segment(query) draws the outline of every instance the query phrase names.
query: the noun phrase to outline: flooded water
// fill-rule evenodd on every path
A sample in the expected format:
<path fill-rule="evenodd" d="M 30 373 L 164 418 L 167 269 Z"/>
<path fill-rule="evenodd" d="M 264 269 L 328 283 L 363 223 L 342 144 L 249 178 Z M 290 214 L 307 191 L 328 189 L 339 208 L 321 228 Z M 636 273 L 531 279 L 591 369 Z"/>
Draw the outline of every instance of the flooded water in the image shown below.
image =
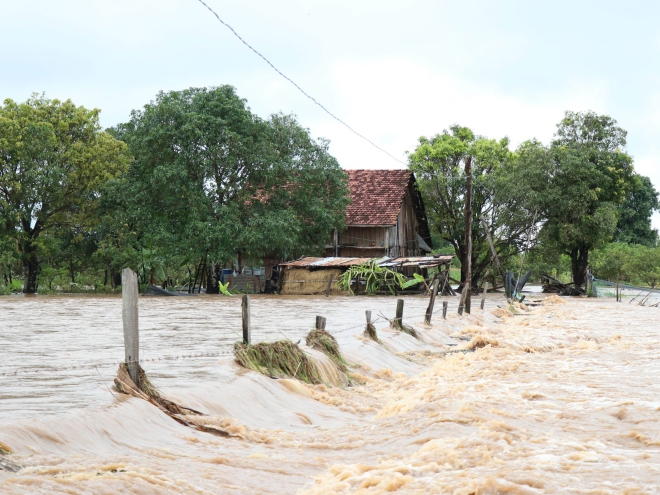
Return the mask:
<path fill-rule="evenodd" d="M 2 323 L 0 344 L 0 421 L 14 417 L 18 411 L 24 417 L 69 411 L 73 408 L 87 408 L 103 406 L 113 401 L 106 387 L 112 383 L 118 364 L 124 358 L 123 335 L 121 315 L 121 298 L 117 296 L 86 296 L 30 297 L 0 297 L 0 316 Z M 141 360 L 151 376 L 167 387 L 186 387 L 190 378 L 211 382 L 229 372 L 217 366 L 219 356 L 231 356 L 234 342 L 242 339 L 241 297 L 195 297 L 142 297 L 139 301 Z M 287 339 L 296 341 L 304 337 L 314 325 L 316 315 L 326 316 L 328 330 L 333 333 L 363 323 L 365 309 L 371 309 L 375 320 L 380 312 L 390 318 L 394 317 L 396 302 L 394 298 L 305 297 L 251 296 L 252 338 L 254 342 Z M 424 314 L 428 301 L 425 297 L 407 297 L 405 307 L 406 316 Z"/>
<path fill-rule="evenodd" d="M 124 357 L 119 297 L 0 297 L 0 448 L 13 453 L 7 459 L 24 468 L 15 474 L 0 470 L 0 493 L 129 493 L 152 494 L 187 493 L 450 493 L 458 495 L 511 493 L 660 494 L 660 360 L 660 309 L 602 300 L 573 299 L 559 305 L 543 305 L 514 316 L 501 309 L 503 295 L 489 295 L 486 309 L 461 318 L 456 313 L 457 298 L 450 298 L 449 319 L 441 319 L 442 299 L 438 299 L 432 328 L 421 323 L 428 299 L 420 297 L 405 298 L 404 322 L 414 324 L 424 341 L 387 328 L 385 320 L 378 322 L 379 344 L 361 337 L 366 308 L 392 319 L 397 300 L 383 297 L 253 297 L 252 302 L 253 340 L 302 339 L 313 325 L 315 315 L 327 316 L 327 329 L 335 335 L 355 375 L 363 384 L 346 389 L 311 386 L 292 380 L 274 380 L 236 366 L 230 353 L 240 331 L 240 297 L 140 298 L 140 333 L 143 368 L 167 397 L 207 414 L 207 423 L 221 426 L 235 436 L 223 437 L 195 430 L 177 423 L 147 402 L 110 391 L 118 362 Z"/>

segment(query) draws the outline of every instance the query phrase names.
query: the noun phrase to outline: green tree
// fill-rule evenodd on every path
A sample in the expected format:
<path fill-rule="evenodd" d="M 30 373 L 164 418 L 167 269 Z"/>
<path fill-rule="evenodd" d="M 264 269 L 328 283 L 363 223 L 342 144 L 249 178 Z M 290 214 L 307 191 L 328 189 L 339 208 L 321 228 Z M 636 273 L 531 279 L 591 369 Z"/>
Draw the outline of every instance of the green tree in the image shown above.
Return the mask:
<path fill-rule="evenodd" d="M 594 251 L 591 265 L 593 272 L 596 277 L 612 281 L 617 281 L 630 280 L 634 271 L 634 265 L 635 251 L 634 247 L 624 243 L 614 242 L 605 245 L 599 249 Z"/>
<path fill-rule="evenodd" d="M 65 228 L 89 221 L 98 202 L 98 192 L 101 185 L 125 171 L 130 161 L 126 145 L 101 130 L 98 121 L 99 110 L 90 110 L 75 105 L 70 101 L 49 100 L 42 95 L 34 95 L 24 103 L 17 103 L 8 98 L 0 108 L 0 212 L 2 235 L 15 238 L 25 277 L 24 291 L 31 294 L 37 290 L 37 279 L 40 267 L 39 254 L 40 242 L 47 233 L 57 228 Z"/>
<path fill-rule="evenodd" d="M 190 261 L 208 258 L 208 292 L 217 292 L 217 276 L 222 264 L 233 261 L 238 253 L 256 260 L 266 256 L 291 256 L 321 252 L 332 228 L 342 226 L 348 193 L 345 175 L 334 158 L 329 155 L 327 141 L 314 141 L 292 116 L 276 115 L 265 121 L 254 115 L 231 85 L 213 88 L 195 88 L 158 94 L 155 101 L 132 113 L 130 121 L 114 129 L 116 136 L 126 141 L 135 157 L 135 162 L 122 182 L 115 183 L 114 190 L 126 208 L 112 216 L 121 218 L 107 231 L 113 236 L 132 238 L 137 252 L 149 246 Z"/>
<path fill-rule="evenodd" d="M 659 193 L 655 189 L 650 179 L 645 176 L 635 175 L 633 187 L 627 194 L 625 202 L 618 206 L 618 222 L 614 241 L 651 246 L 657 245 L 658 231 L 652 228 L 651 219 L 653 212 L 660 210 Z"/>
<path fill-rule="evenodd" d="M 528 200 L 539 212 L 543 225 L 543 235 L 561 251 L 570 256 L 573 281 L 579 285 L 584 284 L 589 260 L 589 251 L 603 245 L 613 238 L 617 224 L 617 206 L 623 203 L 632 187 L 634 174 L 632 158 L 625 152 L 626 131 L 616 125 L 616 121 L 607 116 L 601 116 L 591 112 L 584 113 L 566 112 L 564 119 L 558 124 L 555 138 L 548 149 L 536 141 L 524 142 L 519 149 L 515 175 L 528 191 Z"/>
<path fill-rule="evenodd" d="M 634 282 L 643 285 L 647 285 L 654 288 L 660 283 L 660 247 L 640 245 L 635 245 L 629 262 L 630 268 L 630 273 Z"/>
<path fill-rule="evenodd" d="M 418 187 L 423 197 L 432 232 L 453 246 L 454 252 L 461 261 L 461 281 L 465 280 L 466 253 L 465 236 L 465 194 L 466 188 L 465 163 L 468 158 L 472 160 L 472 182 L 473 186 L 472 203 L 472 252 L 473 282 L 475 286 L 491 263 L 491 253 L 480 217 L 485 216 L 489 222 L 498 256 L 503 260 L 523 250 L 529 237 L 533 240 L 532 234 L 534 213 L 521 203 L 519 185 L 509 172 L 515 157 L 510 153 L 508 139 L 494 140 L 476 136 L 468 127 L 455 126 L 430 138 L 422 137 L 415 151 L 409 154 L 409 168 L 416 176 Z"/>

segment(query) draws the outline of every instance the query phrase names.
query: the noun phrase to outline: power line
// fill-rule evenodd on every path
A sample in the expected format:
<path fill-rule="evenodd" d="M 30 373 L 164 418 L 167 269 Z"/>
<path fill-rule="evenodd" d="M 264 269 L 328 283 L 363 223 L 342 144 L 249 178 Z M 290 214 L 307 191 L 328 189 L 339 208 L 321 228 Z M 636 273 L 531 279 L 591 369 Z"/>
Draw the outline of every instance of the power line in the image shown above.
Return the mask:
<path fill-rule="evenodd" d="M 400 160 L 382 148 L 377 145 L 366 137 L 355 130 L 332 113 L 314 98 L 306 92 L 297 84 L 278 69 L 263 55 L 249 44 L 228 24 L 219 17 L 217 13 L 202 0 L 197 0 L 217 18 L 219 22 L 229 29 L 241 42 L 262 59 L 281 76 L 288 81 L 310 100 L 311 100 L 333 118 L 342 124 L 352 132 L 369 143 L 376 148 L 398 162 L 404 165 L 408 164 Z"/>

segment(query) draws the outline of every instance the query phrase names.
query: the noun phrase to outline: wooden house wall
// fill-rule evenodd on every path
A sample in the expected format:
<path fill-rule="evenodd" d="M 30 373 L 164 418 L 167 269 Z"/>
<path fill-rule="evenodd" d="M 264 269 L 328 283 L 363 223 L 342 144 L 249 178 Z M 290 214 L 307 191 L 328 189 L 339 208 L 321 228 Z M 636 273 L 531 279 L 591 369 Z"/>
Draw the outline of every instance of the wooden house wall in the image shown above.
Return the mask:
<path fill-rule="evenodd" d="M 349 226 L 346 230 L 338 234 L 338 255 L 342 257 L 381 257 L 386 255 L 387 245 L 387 233 L 389 229 L 386 227 L 373 227 Z M 334 256 L 334 248 L 331 240 L 326 246 L 326 256 Z"/>
<path fill-rule="evenodd" d="M 420 250 L 418 240 L 418 220 L 415 212 L 413 199 L 410 185 L 406 191 L 397 219 L 397 223 L 391 227 L 373 226 L 349 226 L 345 231 L 338 234 L 338 257 L 377 257 L 388 256 L 392 257 L 403 256 L 418 256 L 423 254 Z M 326 245 L 325 256 L 334 256 L 333 238 Z"/>
<path fill-rule="evenodd" d="M 418 243 L 417 236 L 418 229 L 417 224 L 417 218 L 413 206 L 410 189 L 408 188 L 404 197 L 401 208 L 398 215 L 396 225 L 389 229 L 388 256 L 392 257 L 403 256 L 416 256 L 421 254 Z"/>

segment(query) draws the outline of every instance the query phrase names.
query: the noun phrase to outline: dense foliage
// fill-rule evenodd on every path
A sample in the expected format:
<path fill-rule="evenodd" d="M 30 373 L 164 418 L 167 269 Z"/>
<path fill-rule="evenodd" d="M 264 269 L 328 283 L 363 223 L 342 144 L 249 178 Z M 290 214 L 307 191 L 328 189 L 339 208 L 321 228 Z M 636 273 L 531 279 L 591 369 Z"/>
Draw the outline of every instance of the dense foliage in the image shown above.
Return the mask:
<path fill-rule="evenodd" d="M 424 198 L 433 232 L 451 244 L 459 260 L 465 260 L 464 233 L 464 202 L 465 180 L 463 169 L 467 157 L 473 157 L 473 282 L 477 283 L 492 261 L 492 255 L 485 241 L 485 233 L 478 220 L 482 215 L 487 218 L 498 256 L 505 268 L 515 268 L 522 252 L 530 251 L 528 260 L 537 276 L 543 272 L 550 273 L 564 263 L 563 256 L 569 257 L 572 280 L 583 285 L 589 262 L 589 253 L 615 239 L 622 242 L 655 245 L 658 233 L 651 228 L 650 217 L 658 207 L 658 195 L 649 179 L 634 173 L 632 157 L 625 152 L 626 133 L 612 118 L 590 112 L 582 113 L 566 112 L 551 143 L 547 146 L 535 140 L 525 141 L 513 152 L 509 152 L 507 140 L 494 141 L 475 136 L 467 129 L 456 126 L 430 139 L 421 138 L 419 146 L 410 156 L 410 169 L 417 173 L 419 188 Z"/>
<path fill-rule="evenodd" d="M 431 138 L 420 137 L 418 147 L 409 156 L 409 167 L 416 175 L 418 187 L 423 196 L 431 229 L 444 241 L 452 246 L 463 268 L 466 257 L 465 232 L 465 192 L 466 188 L 465 161 L 471 158 L 473 192 L 472 197 L 472 255 L 473 281 L 475 285 L 491 265 L 491 256 L 485 231 L 480 220 L 481 215 L 488 219 L 490 229 L 498 234 L 493 239 L 499 257 L 503 260 L 520 252 L 531 238 L 534 226 L 533 215 L 519 199 L 517 193 L 518 185 L 511 177 L 509 171 L 516 157 L 509 150 L 508 139 L 494 140 L 476 136 L 469 128 L 454 126 L 448 130 Z M 465 280 L 465 269 L 461 269 L 461 281 Z"/>
<path fill-rule="evenodd" d="M 194 279 L 199 266 L 205 266 L 208 291 L 219 291 L 220 268 L 237 262 L 259 264 L 264 260 L 321 254 L 333 228 L 342 228 L 348 197 L 346 176 L 328 150 L 328 141 L 314 139 L 291 115 L 276 114 L 264 119 L 254 114 L 231 86 L 160 92 L 152 102 L 131 113 L 130 121 L 103 132 L 98 123 L 99 111 L 35 95 L 22 104 L 6 99 L 0 110 L 0 291 L 82 290 L 82 286 L 113 289 L 124 266 L 139 272 L 141 282 L 180 283 Z M 591 113 L 566 113 L 549 145 L 530 139 L 511 151 L 508 139 L 480 137 L 466 127 L 456 126 L 429 138 L 422 137 L 408 159 L 426 206 L 432 234 L 445 251 L 456 253 L 463 281 L 466 251 L 464 226 L 465 162 L 472 162 L 472 260 L 474 285 L 480 284 L 487 273 L 497 277 L 481 217 L 485 219 L 503 268 L 519 272 L 525 264 L 537 279 L 545 273 L 582 283 L 588 266 L 597 276 L 654 286 L 659 282 L 658 232 L 651 227 L 651 215 L 660 208 L 657 192 L 649 179 L 634 173 L 632 157 L 626 153 L 626 132 L 610 117 Z M 383 274 L 365 275 L 370 292 L 385 281 Z"/>
<path fill-rule="evenodd" d="M 168 256 L 184 254 L 191 260 L 209 257 L 209 287 L 216 290 L 220 267 L 236 259 L 237 254 L 257 262 L 265 256 L 288 257 L 321 253 L 333 227 L 342 227 L 348 194 L 345 175 L 334 158 L 329 155 L 326 141 L 315 142 L 293 117 L 279 114 L 263 120 L 251 113 L 244 100 L 238 97 L 233 87 L 225 86 L 217 88 L 193 88 L 178 92 L 161 93 L 141 111 L 133 111 L 130 122 L 118 126 L 115 131 L 117 137 L 127 142 L 135 158 L 134 164 L 117 191 L 121 190 L 125 214 L 134 218 L 144 239 Z"/>
<path fill-rule="evenodd" d="M 0 240 L 3 250 L 2 261 L 8 264 L 11 278 L 11 260 L 19 260 L 24 272 L 24 291 L 30 293 L 37 290 L 42 258 L 50 253 L 55 257 L 66 258 L 87 243 L 94 234 L 100 189 L 105 182 L 120 175 L 127 169 L 130 159 L 126 145 L 101 130 L 98 121 L 99 111 L 76 106 L 70 101 L 49 100 L 42 96 L 34 95 L 24 103 L 16 103 L 8 98 L 0 108 Z"/>
<path fill-rule="evenodd" d="M 265 256 L 276 258 L 320 253 L 333 228 L 342 228 L 348 199 L 347 178 L 337 162 L 328 152 L 328 141 L 312 139 L 308 130 L 301 127 L 293 116 L 278 114 L 264 120 L 253 114 L 231 86 L 159 93 L 154 101 L 133 112 L 129 121 L 103 133 L 98 126 L 98 111 L 35 96 L 22 105 L 8 99 L 0 110 L 0 166 L 1 262 L 5 272 L 5 287 L 10 284 L 20 262 L 24 289 L 34 293 L 40 280 L 42 291 L 67 282 L 74 288 L 78 281 L 114 285 L 122 268 L 128 266 L 139 272 L 142 283 L 189 278 L 202 259 L 207 268 L 209 292 L 217 291 L 220 269 L 238 258 L 258 265 Z M 79 279 L 85 271 L 92 276 Z"/>

